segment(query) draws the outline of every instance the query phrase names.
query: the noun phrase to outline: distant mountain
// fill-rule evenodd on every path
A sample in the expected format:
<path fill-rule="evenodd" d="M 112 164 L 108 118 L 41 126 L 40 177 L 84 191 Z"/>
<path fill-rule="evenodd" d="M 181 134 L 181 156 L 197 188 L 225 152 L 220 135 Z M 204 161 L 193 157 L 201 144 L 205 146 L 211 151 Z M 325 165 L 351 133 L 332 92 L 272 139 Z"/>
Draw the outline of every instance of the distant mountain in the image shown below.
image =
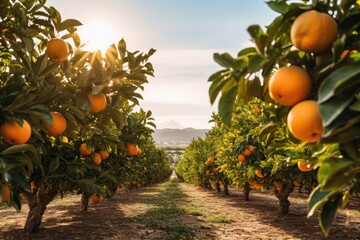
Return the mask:
<path fill-rule="evenodd" d="M 192 139 L 197 138 L 197 137 L 204 138 L 207 131 L 210 131 L 207 129 L 196 129 L 192 128 L 178 129 L 172 129 L 166 128 L 168 129 L 155 129 L 154 134 L 153 132 L 153 137 L 156 143 L 164 144 L 169 143 L 169 144 L 184 143 L 190 143 Z"/>

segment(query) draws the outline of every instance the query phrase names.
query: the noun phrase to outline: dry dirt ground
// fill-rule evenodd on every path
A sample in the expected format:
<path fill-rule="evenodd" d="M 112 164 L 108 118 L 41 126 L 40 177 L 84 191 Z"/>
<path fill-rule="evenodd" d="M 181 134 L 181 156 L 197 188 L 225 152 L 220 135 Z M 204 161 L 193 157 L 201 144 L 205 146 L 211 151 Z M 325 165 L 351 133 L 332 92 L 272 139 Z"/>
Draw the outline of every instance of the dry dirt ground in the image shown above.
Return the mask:
<path fill-rule="evenodd" d="M 339 212 L 329 237 L 325 238 L 318 225 L 317 216 L 306 219 L 306 195 L 293 192 L 291 199 L 290 213 L 286 215 L 278 214 L 278 200 L 269 192 L 251 191 L 250 201 L 242 201 L 243 196 L 241 192 L 232 190 L 230 196 L 225 196 L 212 190 L 205 189 L 197 190 L 193 187 L 172 179 L 171 181 L 130 191 L 119 190 L 114 197 L 98 204 L 90 203 L 89 212 L 80 212 L 80 196 L 67 196 L 63 199 L 57 199 L 49 205 L 46 211 L 39 232 L 27 236 L 22 230 L 28 209 L 25 205 L 19 214 L 13 208 L 0 208 L 0 239 L 50 239 L 54 240 L 67 239 L 119 239 L 123 240 L 134 239 L 277 239 L 360 239 L 360 197 L 355 197 L 348 209 Z"/>

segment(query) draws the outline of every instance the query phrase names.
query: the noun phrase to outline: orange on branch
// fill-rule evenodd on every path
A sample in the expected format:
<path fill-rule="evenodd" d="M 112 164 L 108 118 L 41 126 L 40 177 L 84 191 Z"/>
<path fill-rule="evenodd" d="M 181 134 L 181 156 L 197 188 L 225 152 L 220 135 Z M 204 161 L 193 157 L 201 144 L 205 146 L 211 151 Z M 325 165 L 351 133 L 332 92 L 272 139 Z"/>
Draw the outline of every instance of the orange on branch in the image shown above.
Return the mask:
<path fill-rule="evenodd" d="M 69 54 L 69 49 L 67 43 L 63 40 L 58 38 L 54 38 L 54 39 L 49 40 L 46 45 L 46 53 L 50 60 L 54 62 L 64 62 Z"/>
<path fill-rule="evenodd" d="M 101 93 L 95 94 L 90 93 L 92 92 L 88 92 L 86 95 L 90 105 L 90 109 L 92 113 L 96 113 L 102 111 L 106 108 L 107 102 L 105 94 Z"/>
<path fill-rule="evenodd" d="M 31 129 L 30 125 L 27 121 L 23 119 L 23 123 L 21 127 L 17 121 L 8 121 L 2 124 L 0 128 L 0 134 L 2 137 L 4 142 L 11 145 L 19 144 L 23 144 L 27 142 L 30 139 L 31 135 Z"/>
<path fill-rule="evenodd" d="M 297 165 L 300 170 L 304 172 L 308 172 L 313 170 L 313 168 L 308 161 L 302 160 L 298 162 Z"/>
<path fill-rule="evenodd" d="M 93 161 L 96 166 L 99 166 L 100 165 L 102 160 L 100 154 L 98 153 L 94 153 L 94 156 Z"/>
<path fill-rule="evenodd" d="M 296 138 L 302 141 L 307 142 L 315 142 L 321 139 L 323 131 L 322 119 L 319 111 L 318 102 L 311 100 L 303 101 L 299 103 L 292 108 L 288 114 L 287 119 L 287 123 L 290 133 Z"/>
<path fill-rule="evenodd" d="M 53 136 L 58 136 L 62 134 L 66 129 L 67 128 L 67 124 L 66 120 L 61 113 L 57 112 L 50 112 L 50 114 L 52 118 L 52 125 L 50 124 L 46 121 L 42 120 L 41 123 L 48 133 L 48 135 Z"/>
<path fill-rule="evenodd" d="M 336 40 L 338 32 L 337 28 L 337 24 L 333 17 L 326 13 L 322 13 L 314 10 L 304 12 L 297 17 L 292 25 L 291 30 L 291 40 L 295 47 L 305 52 L 320 53 L 330 48 L 334 41 Z"/>
<path fill-rule="evenodd" d="M 93 148 L 88 146 L 86 143 L 82 143 L 80 147 L 80 151 L 83 155 L 87 156 L 91 154 L 93 152 Z"/>
<path fill-rule="evenodd" d="M 279 104 L 287 106 L 291 106 L 305 99 L 310 95 L 311 91 L 312 83 L 310 78 L 307 72 L 303 68 L 296 66 L 287 66 L 279 69 L 272 75 L 269 81 L 269 94 L 272 99 Z"/>
<path fill-rule="evenodd" d="M 106 160 L 109 156 L 109 152 L 106 150 L 102 150 L 104 149 L 98 151 L 98 152 L 100 155 L 102 160 Z"/>
<path fill-rule="evenodd" d="M 137 154 L 138 150 L 138 149 L 137 145 L 133 143 L 130 143 L 126 145 L 127 153 L 129 156 L 133 156 Z"/>
<path fill-rule="evenodd" d="M 91 196 L 91 200 L 95 203 L 100 203 L 103 199 L 100 195 L 94 194 Z"/>
<path fill-rule="evenodd" d="M 255 172 L 256 176 L 260 178 L 262 178 L 266 176 L 266 174 L 263 174 L 261 170 L 262 169 L 257 169 Z"/>
<path fill-rule="evenodd" d="M 238 154 L 237 158 L 239 162 L 245 162 L 246 158 L 244 154 L 240 153 L 241 154 Z"/>
<path fill-rule="evenodd" d="M 246 147 L 243 151 L 243 153 L 245 156 L 249 156 L 253 153 L 247 148 Z"/>

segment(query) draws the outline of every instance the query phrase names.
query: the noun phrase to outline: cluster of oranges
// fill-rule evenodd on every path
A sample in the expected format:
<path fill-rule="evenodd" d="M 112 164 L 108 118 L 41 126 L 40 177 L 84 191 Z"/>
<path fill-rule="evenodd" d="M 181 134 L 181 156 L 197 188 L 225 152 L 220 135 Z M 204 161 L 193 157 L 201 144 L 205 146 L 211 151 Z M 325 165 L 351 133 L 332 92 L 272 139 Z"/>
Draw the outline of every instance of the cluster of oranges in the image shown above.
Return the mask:
<path fill-rule="evenodd" d="M 238 161 L 243 163 L 244 161 L 245 163 L 246 157 L 248 157 L 252 155 L 254 150 L 255 150 L 255 147 L 251 145 L 250 145 L 246 147 L 242 152 L 237 155 L 237 159 Z"/>
<path fill-rule="evenodd" d="M 269 82 L 269 95 L 274 101 L 285 106 L 292 106 L 287 118 L 287 122 L 289 130 L 294 137 L 305 142 L 315 142 L 321 139 L 323 132 L 323 128 L 322 121 L 317 101 L 311 100 L 306 100 L 310 96 L 312 89 L 312 82 L 306 70 L 300 66 L 291 66 L 282 67 L 273 74 Z M 293 44 L 298 49 L 307 53 L 320 53 L 325 51 L 331 47 L 337 36 L 337 22 L 328 14 L 319 12 L 314 10 L 310 10 L 299 15 L 292 24 L 290 37 Z"/>
<path fill-rule="evenodd" d="M 135 144 L 133 143 L 128 143 L 126 146 L 127 154 L 130 156 L 141 155 L 142 153 L 142 149 Z"/>
<path fill-rule="evenodd" d="M 214 162 L 214 158 L 211 156 L 210 156 L 205 163 L 206 166 L 208 166 Z"/>
<path fill-rule="evenodd" d="M 110 153 L 107 150 L 103 149 L 102 149 L 97 152 L 94 153 L 93 160 L 94 164 L 98 166 L 99 165 L 101 164 L 102 160 L 106 160 L 109 156 Z M 88 156 L 92 154 L 94 150 L 92 146 L 90 146 L 86 143 L 82 143 L 80 146 L 79 150 L 82 155 L 87 156 Z"/>
<path fill-rule="evenodd" d="M 22 144 L 27 143 L 31 136 L 31 127 L 28 121 L 19 117 L 17 120 L 5 121 L 0 127 L 0 134 L 2 137 L 4 142 L 11 145 Z M 69 54 L 69 50 L 68 45 L 63 39 L 55 38 L 48 41 L 46 47 L 46 53 L 49 59 L 54 62 L 64 62 L 67 58 Z M 63 134 L 67 127 L 67 123 L 65 117 L 61 113 L 54 111 L 49 113 L 51 117 L 51 121 L 43 119 L 40 123 L 49 136 L 59 136 Z M 101 93 L 93 94 L 92 92 L 88 92 L 86 96 L 89 103 L 91 113 L 96 113 L 102 111 L 106 108 L 107 102 L 105 94 Z"/>

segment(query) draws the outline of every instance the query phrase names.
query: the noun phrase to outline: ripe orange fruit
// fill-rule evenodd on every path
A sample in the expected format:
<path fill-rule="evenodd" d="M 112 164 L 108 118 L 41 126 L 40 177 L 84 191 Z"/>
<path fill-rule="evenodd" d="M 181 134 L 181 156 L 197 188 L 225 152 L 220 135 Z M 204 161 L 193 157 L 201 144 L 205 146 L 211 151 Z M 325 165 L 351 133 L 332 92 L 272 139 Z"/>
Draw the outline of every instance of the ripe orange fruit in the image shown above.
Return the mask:
<path fill-rule="evenodd" d="M 61 113 L 57 112 L 50 112 L 50 114 L 52 118 L 52 125 L 51 125 L 46 121 L 41 121 L 42 126 L 47 130 L 49 136 L 58 136 L 62 134 L 66 129 L 67 128 L 67 124 L 66 120 Z"/>
<path fill-rule="evenodd" d="M 313 170 L 313 168 L 308 161 L 302 160 L 298 162 L 297 165 L 300 170 L 304 172 L 308 172 Z"/>
<path fill-rule="evenodd" d="M 139 148 L 135 145 L 137 144 L 130 143 L 126 145 L 127 153 L 129 156 L 133 156 L 137 154 L 137 149 Z"/>
<path fill-rule="evenodd" d="M 102 160 L 106 160 L 109 156 L 109 152 L 106 150 L 102 150 L 104 149 L 98 151 L 98 152 Z"/>
<path fill-rule="evenodd" d="M 23 119 L 23 123 L 22 127 L 17 121 L 9 121 L 2 124 L 0 128 L 0 134 L 2 137 L 4 142 L 9 144 L 12 145 L 19 144 L 23 144 L 27 142 L 30 139 L 31 135 L 31 128 L 29 124 L 26 120 Z"/>
<path fill-rule="evenodd" d="M 263 174 L 261 170 L 262 169 L 257 169 L 255 172 L 256 176 L 260 178 L 262 178 L 266 176 L 266 174 Z"/>
<path fill-rule="evenodd" d="M 91 154 L 93 152 L 93 148 L 88 146 L 86 143 L 82 143 L 80 147 L 80 151 L 83 155 L 87 156 Z"/>
<path fill-rule="evenodd" d="M 276 190 L 280 191 L 283 187 L 283 182 L 279 181 L 275 181 L 274 184 Z"/>
<path fill-rule="evenodd" d="M 247 148 L 246 147 L 243 151 L 243 153 L 245 156 L 249 156 L 253 153 Z"/>
<path fill-rule="evenodd" d="M 4 28 L 2 31 L 2 33 L 5 33 L 9 31 L 9 29 L 8 28 Z M 13 33 L 12 36 L 16 39 L 20 38 L 18 37 L 17 34 Z M 11 40 L 8 38 L 9 37 L 4 36 L 4 40 L 7 41 Z"/>
<path fill-rule="evenodd" d="M 318 105 L 316 101 L 309 100 L 307 101 L 303 101 L 299 103 L 292 108 L 288 114 L 287 119 L 287 123 L 289 130 L 294 137 L 302 141 L 307 142 L 315 142 L 321 139 L 323 131 L 323 127 Z"/>
<path fill-rule="evenodd" d="M 102 160 L 100 154 L 96 153 L 94 153 L 94 156 L 93 161 L 96 166 L 99 166 L 100 165 Z"/>
<path fill-rule="evenodd" d="M 197 191 L 198 190 L 201 190 L 203 188 L 200 186 L 196 186 Z"/>
<path fill-rule="evenodd" d="M 252 112 L 256 115 L 260 113 L 261 112 L 261 108 L 257 106 L 255 106 L 252 111 L 254 111 Z"/>
<path fill-rule="evenodd" d="M 49 58 L 54 62 L 64 62 L 69 54 L 69 49 L 67 43 L 63 40 L 61 39 L 56 38 L 49 40 L 46 45 L 46 53 Z"/>
<path fill-rule="evenodd" d="M 336 39 L 338 31 L 337 30 L 337 24 L 335 20 L 328 14 L 319 12 L 314 10 L 304 12 L 297 17 L 292 25 L 291 30 L 291 40 L 295 47 L 296 47 L 300 50 L 307 52 L 319 53 L 324 51 L 328 49 Z"/>
<path fill-rule="evenodd" d="M 94 194 L 91 196 L 91 200 L 95 203 L 100 203 L 103 199 L 100 195 Z"/>
<path fill-rule="evenodd" d="M 125 185 L 123 184 L 119 184 L 118 187 L 119 190 L 121 190 L 125 188 Z"/>
<path fill-rule="evenodd" d="M 89 91 L 86 95 L 90 104 L 90 108 L 92 113 L 96 113 L 102 111 L 106 108 L 107 102 L 105 94 L 101 93 L 97 94 L 93 94 L 90 92 Z"/>
<path fill-rule="evenodd" d="M 268 88 L 270 97 L 276 102 L 286 106 L 291 106 L 307 98 L 311 92 L 312 83 L 310 78 L 307 72 L 303 68 L 296 66 L 287 66 L 279 69 L 272 75 L 270 79 Z"/>
<path fill-rule="evenodd" d="M 246 148 L 249 149 L 252 153 L 255 149 L 255 147 L 251 145 L 250 145 Z"/>
<path fill-rule="evenodd" d="M 3 202 L 7 201 L 10 197 L 11 192 L 9 186 L 5 185 L 2 187 L 2 200 Z"/>
<path fill-rule="evenodd" d="M 245 155 L 241 153 L 239 154 L 238 154 L 237 158 L 239 162 L 244 162 L 246 159 Z"/>
<path fill-rule="evenodd" d="M 299 187 L 300 185 L 300 183 L 295 180 L 293 180 L 293 184 L 295 187 Z"/>

